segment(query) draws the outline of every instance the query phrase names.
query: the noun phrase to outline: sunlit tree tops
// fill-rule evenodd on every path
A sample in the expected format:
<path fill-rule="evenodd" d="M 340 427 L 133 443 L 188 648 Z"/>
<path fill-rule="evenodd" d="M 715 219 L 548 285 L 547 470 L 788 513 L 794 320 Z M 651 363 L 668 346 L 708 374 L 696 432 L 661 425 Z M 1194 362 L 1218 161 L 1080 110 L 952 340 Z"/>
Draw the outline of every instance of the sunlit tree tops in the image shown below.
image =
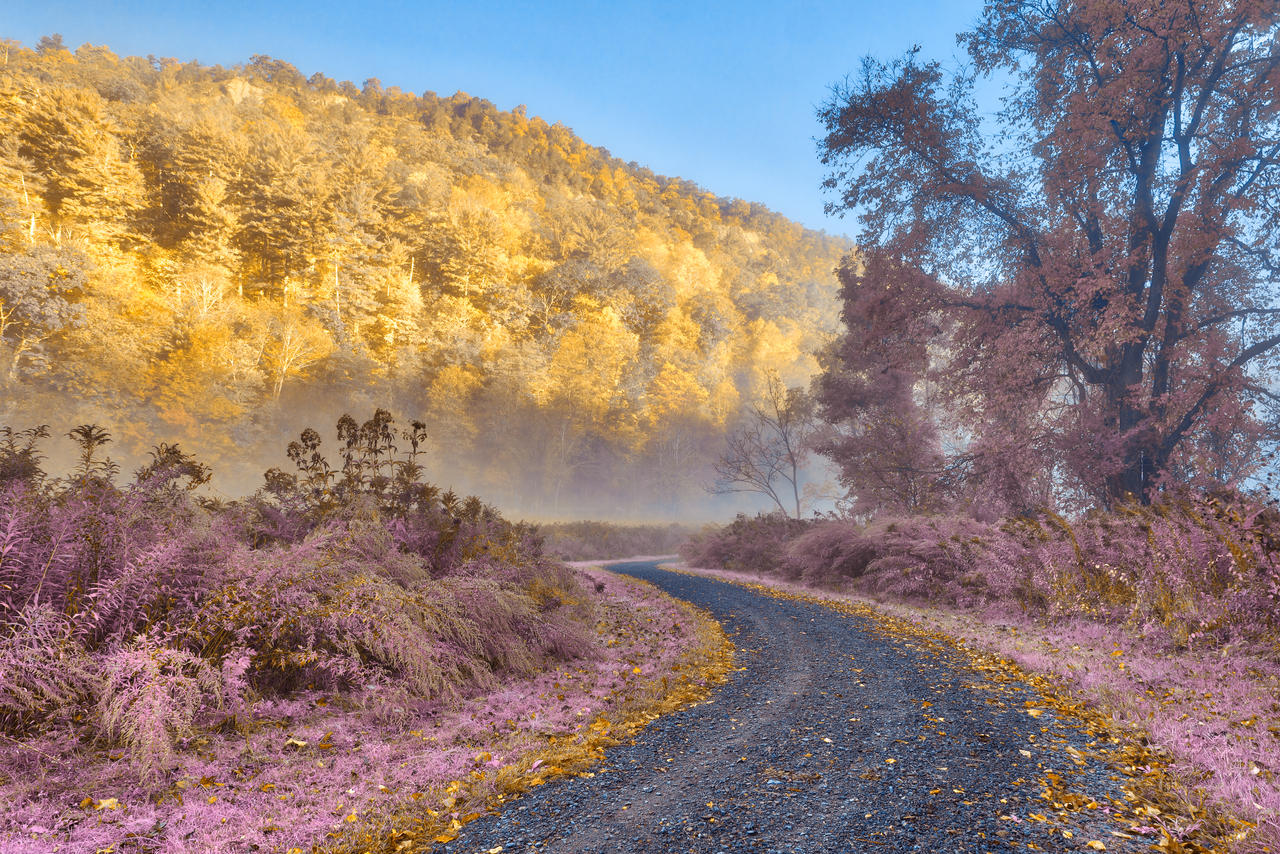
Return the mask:
<path fill-rule="evenodd" d="M 774 370 L 794 384 L 817 370 L 812 355 L 836 330 L 834 268 L 848 243 L 794 223 L 757 204 L 718 197 L 688 181 L 661 176 L 580 140 L 569 128 L 467 95 L 414 95 L 369 79 L 357 88 L 261 55 L 233 68 L 116 55 L 88 44 L 73 51 L 48 38 L 36 48 L 0 45 L 0 293 L 4 416 L 64 410 L 68 421 L 105 420 L 123 440 L 149 447 L 157 431 L 215 459 L 256 447 L 269 434 L 349 408 L 352 397 L 429 423 L 437 466 L 475 473 L 490 495 L 535 501 L 572 491 L 579 482 L 636 484 L 638 470 L 664 490 L 689 481 Z"/>

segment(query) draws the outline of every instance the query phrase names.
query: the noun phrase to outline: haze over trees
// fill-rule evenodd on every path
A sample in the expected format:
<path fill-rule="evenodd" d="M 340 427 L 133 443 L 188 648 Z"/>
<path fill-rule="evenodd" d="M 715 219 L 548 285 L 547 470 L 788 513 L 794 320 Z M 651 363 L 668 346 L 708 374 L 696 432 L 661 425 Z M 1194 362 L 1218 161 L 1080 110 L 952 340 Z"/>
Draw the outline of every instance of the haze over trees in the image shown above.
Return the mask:
<path fill-rule="evenodd" d="M 545 514 L 620 512 L 660 498 L 699 495 L 724 438 L 763 391 L 772 371 L 791 384 L 804 383 L 818 368 L 812 354 L 837 331 L 834 268 L 850 246 L 747 202 L 717 197 L 686 181 L 662 177 L 583 142 L 567 128 L 466 95 L 416 95 L 369 80 L 357 88 L 261 55 L 234 69 L 112 54 L 106 47 L 67 48 L 48 37 L 34 51 L 9 42 L 0 80 L 0 411 L 5 423 L 104 423 L 117 439 L 119 453 L 139 455 L 163 436 L 211 463 L 229 493 L 257 487 L 251 475 L 284 437 L 350 409 L 388 408 L 402 422 L 423 421 L 422 462 L 436 479 L 456 479 L 514 509 Z"/>
<path fill-rule="evenodd" d="M 717 477 L 711 491 L 717 493 L 754 493 L 767 497 L 779 513 L 797 518 L 803 515 L 807 497 L 804 479 L 805 470 L 813 450 L 813 440 L 819 430 L 812 398 L 802 387 L 787 388 L 775 374 L 768 378 L 763 400 L 752 404 L 745 420 L 726 437 L 725 448 L 714 464 Z"/>
<path fill-rule="evenodd" d="M 954 76 L 911 53 L 890 64 L 869 60 L 820 112 L 829 133 L 821 147 L 838 195 L 831 208 L 862 213 L 859 254 L 841 267 L 847 333 L 833 352 L 820 394 L 826 415 L 843 428 L 828 448 L 865 512 L 932 512 L 964 506 L 1016 513 L 1056 503 L 1113 506 L 1177 484 L 1239 486 L 1260 469 L 1277 438 L 1275 377 L 1280 346 L 1280 99 L 1280 12 L 1274 2 L 1037 2 L 990 2 L 976 28 L 961 38 L 973 63 Z M 994 116 L 979 111 L 974 88 L 985 76 L 1008 84 L 1002 110 Z"/>

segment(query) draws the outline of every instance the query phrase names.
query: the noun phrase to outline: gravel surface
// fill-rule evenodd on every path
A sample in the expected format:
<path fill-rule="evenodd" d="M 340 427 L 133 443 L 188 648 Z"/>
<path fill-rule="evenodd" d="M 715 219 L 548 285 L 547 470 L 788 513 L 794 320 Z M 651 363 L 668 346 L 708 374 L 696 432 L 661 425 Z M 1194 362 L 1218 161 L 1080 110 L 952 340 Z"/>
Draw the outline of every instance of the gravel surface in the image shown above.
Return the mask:
<path fill-rule="evenodd" d="M 1025 709 L 1039 698 L 1019 685 L 989 685 L 955 653 L 941 652 L 915 639 L 887 637 L 864 620 L 812 604 L 770 597 L 712 579 L 660 570 L 650 562 L 613 565 L 612 570 L 645 579 L 671 594 L 706 609 L 721 622 L 737 648 L 737 670 L 709 701 L 653 722 L 630 743 L 611 749 L 593 777 L 573 778 L 539 787 L 498 813 L 472 822 L 446 852 L 748 852 L 1088 850 L 1088 840 L 1102 840 L 1108 851 L 1144 850 L 1144 845 L 1112 836 L 1101 809 L 1080 813 L 1096 820 L 1094 827 L 1060 824 L 1040 792 L 1047 770 L 1063 775 L 1064 787 L 1100 801 L 1120 795 L 1120 784 L 1107 768 L 1065 754 L 1067 745 L 1085 751 L 1088 738 L 1047 712 L 1033 718 Z"/>

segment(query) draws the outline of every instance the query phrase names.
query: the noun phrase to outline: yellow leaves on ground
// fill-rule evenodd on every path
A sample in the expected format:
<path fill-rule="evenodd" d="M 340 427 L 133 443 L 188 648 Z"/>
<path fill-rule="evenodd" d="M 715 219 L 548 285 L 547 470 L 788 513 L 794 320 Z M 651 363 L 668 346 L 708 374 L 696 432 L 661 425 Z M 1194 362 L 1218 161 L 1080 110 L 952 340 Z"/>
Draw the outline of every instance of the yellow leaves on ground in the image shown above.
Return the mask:
<path fill-rule="evenodd" d="M 1050 710 L 1058 720 L 1079 726 L 1093 738 L 1082 751 L 1071 745 L 1037 742 L 1033 746 L 1048 760 L 1059 750 L 1078 768 L 1094 761 L 1107 764 L 1129 777 L 1131 788 L 1124 789 L 1124 798 L 1104 797 L 1102 802 L 1069 790 L 1061 774 L 1045 769 L 1041 798 L 1049 803 L 1054 813 L 1038 814 L 1067 840 L 1075 834 L 1056 825 L 1071 813 L 1087 810 L 1107 813 L 1107 819 L 1132 832 L 1108 831 L 1118 838 L 1135 839 L 1134 832 L 1154 840 L 1150 819 L 1161 815 L 1161 822 L 1172 827 L 1196 828 L 1194 835 L 1182 840 L 1167 832 L 1152 847 L 1175 854 L 1227 849 L 1210 844 L 1247 839 L 1256 825 L 1214 809 L 1189 804 L 1175 777 L 1168 773 L 1168 756 L 1151 746 L 1142 733 L 1119 729 L 1107 714 L 1062 691 L 1062 686 L 1022 670 L 1011 661 L 979 651 L 943 631 L 926 628 L 907 618 L 892 615 L 855 598 L 833 599 L 813 593 L 779 589 L 750 580 L 714 575 L 719 580 L 777 599 L 810 603 L 869 621 L 872 631 L 891 639 L 911 638 L 932 647 L 960 652 L 987 681 L 981 686 L 993 690 L 1006 683 L 1018 688 L 1029 687 L 1041 695 L 1037 701 L 1027 701 L 1023 711 L 1036 720 Z M 1228 721 L 1229 726 L 1246 729 L 1260 725 L 1256 717 Z M 1108 850 L 1101 840 L 1086 843 L 1089 850 Z M 692 575 L 702 574 L 685 569 L 665 567 L 674 571 Z M 1119 659 L 1126 653 L 1116 648 L 1110 658 Z M 1019 754 L 1031 759 L 1035 754 L 1023 748 Z M 943 789 L 930 789 L 928 795 L 939 795 Z M 963 788 L 952 788 L 953 794 L 964 794 Z"/>
<path fill-rule="evenodd" d="M 411 793 L 398 803 L 381 806 L 362 814 L 362 822 L 345 824 L 332 851 L 348 854 L 365 851 L 377 840 L 376 850 L 399 852 L 418 849 L 429 840 L 443 845 L 457 838 L 465 825 L 489 811 L 497 810 L 512 797 L 560 776 L 591 777 L 597 774 L 589 769 L 604 758 L 604 749 L 621 742 L 658 717 L 704 699 L 713 685 L 722 682 L 733 664 L 733 648 L 719 625 L 689 604 L 676 602 L 675 606 L 688 615 L 697 641 L 667 677 L 627 679 L 627 694 L 618 696 L 609 717 L 597 714 L 583 720 L 579 728 L 568 733 L 546 734 L 546 746 L 530 753 L 527 748 L 509 754 L 491 741 L 484 743 L 488 749 L 471 755 L 475 764 L 492 763 L 493 751 L 498 751 L 504 761 L 490 772 L 473 771 L 465 777 L 428 790 Z"/>

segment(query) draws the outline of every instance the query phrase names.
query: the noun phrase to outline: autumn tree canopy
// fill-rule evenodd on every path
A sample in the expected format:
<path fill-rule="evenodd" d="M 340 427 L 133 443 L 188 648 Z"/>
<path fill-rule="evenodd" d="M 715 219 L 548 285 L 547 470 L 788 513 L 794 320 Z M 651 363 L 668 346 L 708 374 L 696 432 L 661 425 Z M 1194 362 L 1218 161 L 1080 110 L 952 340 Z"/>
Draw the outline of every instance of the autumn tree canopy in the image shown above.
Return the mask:
<path fill-rule="evenodd" d="M 1191 479 L 1236 482 L 1256 468 L 1268 430 L 1262 407 L 1272 395 L 1280 333 L 1276 267 L 1280 238 L 1280 5 L 1271 0 L 1180 0 L 1160 3 L 1119 0 L 991 0 L 974 30 L 959 37 L 973 62 L 953 75 L 913 54 L 888 64 L 868 59 L 820 112 L 828 132 L 821 151 L 839 198 L 829 207 L 862 214 L 859 259 L 844 268 L 843 291 L 848 332 L 826 378 L 823 398 L 829 414 L 847 424 L 908 386 L 907 405 L 930 396 L 936 429 L 912 429 L 920 471 L 935 470 L 940 492 L 960 481 L 1014 505 L 1039 502 L 1048 483 L 1109 503 Z M 979 110 L 979 95 L 1003 87 L 1006 94 L 997 114 Z"/>
<path fill-rule="evenodd" d="M 420 463 L 435 479 L 474 489 L 530 514 L 629 513 L 646 504 L 668 513 L 681 496 L 705 506 L 702 487 L 723 438 L 765 393 L 768 370 L 801 384 L 818 369 L 812 354 L 837 331 L 835 267 L 850 243 L 803 227 L 751 202 L 719 197 L 689 181 L 662 176 L 587 143 L 566 127 L 468 95 L 413 94 L 371 79 L 359 88 L 261 55 L 233 68 L 112 54 L 109 49 L 47 38 L 34 51 L 8 41 L 0 68 L 0 414 L 12 424 L 102 423 L 116 439 L 116 454 L 137 463 L 159 434 L 213 464 L 228 493 L 250 489 L 284 437 L 350 409 L 385 409 L 402 422 L 425 424 Z"/>

